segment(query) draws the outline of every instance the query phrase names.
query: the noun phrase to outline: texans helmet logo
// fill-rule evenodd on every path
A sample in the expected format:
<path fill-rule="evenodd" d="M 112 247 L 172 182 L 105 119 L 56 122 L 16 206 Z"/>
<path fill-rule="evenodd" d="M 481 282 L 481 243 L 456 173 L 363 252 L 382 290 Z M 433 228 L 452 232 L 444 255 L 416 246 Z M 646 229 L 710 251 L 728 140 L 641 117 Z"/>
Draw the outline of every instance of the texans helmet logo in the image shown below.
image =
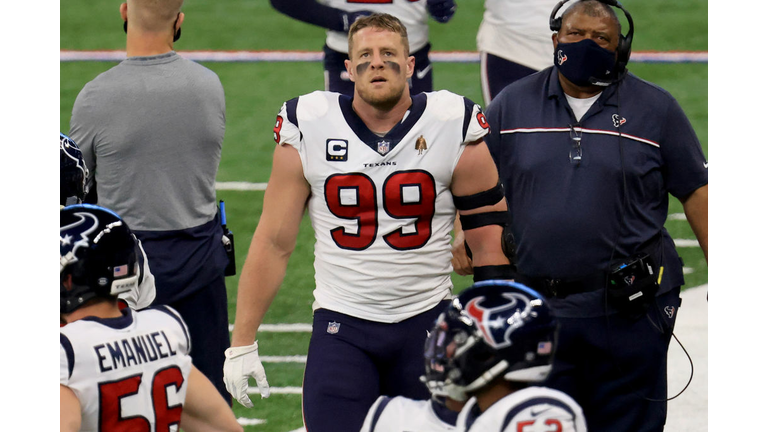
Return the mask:
<path fill-rule="evenodd" d="M 513 331 L 523 325 L 523 319 L 530 313 L 531 306 L 528 298 L 523 295 L 516 293 L 505 293 L 501 295 L 510 301 L 499 306 L 488 308 L 481 306 L 486 297 L 478 297 L 471 300 L 467 305 L 465 310 L 481 330 L 486 341 L 489 345 L 496 349 L 507 347 L 512 344 L 511 335 Z M 505 327 L 505 316 L 509 316 L 511 310 L 516 310 L 513 315 Z"/>
<path fill-rule="evenodd" d="M 98 218 L 90 213 L 79 212 L 74 214 L 80 218 L 78 221 L 60 228 L 61 233 L 66 233 L 63 237 L 60 235 L 60 244 L 61 268 L 73 262 L 77 261 L 76 252 L 80 247 L 89 247 L 89 235 L 93 233 L 97 228 L 99 224 Z"/>

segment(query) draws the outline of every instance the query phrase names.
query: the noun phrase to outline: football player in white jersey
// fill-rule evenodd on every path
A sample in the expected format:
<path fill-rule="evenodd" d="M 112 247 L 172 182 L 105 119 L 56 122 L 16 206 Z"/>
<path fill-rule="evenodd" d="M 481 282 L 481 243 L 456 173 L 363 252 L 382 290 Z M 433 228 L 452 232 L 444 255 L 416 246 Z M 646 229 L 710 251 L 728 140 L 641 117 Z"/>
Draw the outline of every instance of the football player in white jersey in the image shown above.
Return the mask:
<path fill-rule="evenodd" d="M 415 57 L 415 74 L 408 79 L 412 94 L 433 90 L 432 65 L 428 56 L 430 49 L 429 37 L 428 14 L 438 22 L 447 23 L 457 10 L 455 0 L 278 0 L 271 0 L 272 6 L 280 12 L 300 21 L 326 28 L 326 39 L 324 47 L 325 90 L 342 93 L 351 97 L 354 93 L 354 86 L 344 64 L 348 58 L 347 34 L 354 21 L 361 16 L 366 16 L 374 12 L 390 14 L 398 18 L 406 28 L 409 40 L 410 54 Z"/>
<path fill-rule="evenodd" d="M 416 400 L 400 396 L 394 397 L 380 396 L 369 410 L 360 432 L 406 432 L 410 431 L 429 432 L 457 432 L 463 430 L 457 426 L 458 414 L 465 403 L 435 395 L 430 400 Z"/>
<path fill-rule="evenodd" d="M 61 209 L 68 205 L 83 203 L 88 190 L 87 183 L 89 172 L 78 146 L 71 138 L 60 132 L 60 203 Z M 148 307 L 156 297 L 155 279 L 149 268 L 147 257 L 140 241 L 136 238 L 137 248 L 140 253 L 139 259 L 140 265 L 139 282 L 132 289 L 119 295 L 120 299 L 124 301 L 126 305 L 136 310 Z"/>
<path fill-rule="evenodd" d="M 189 353 L 191 348 L 186 324 L 172 308 L 161 306 L 136 312 L 130 308 L 119 309 L 117 295 L 133 289 L 138 282 L 138 267 L 135 238 L 122 220 L 108 209 L 85 204 L 69 206 L 60 211 L 60 311 L 66 324 L 60 330 L 60 425 L 62 431 L 175 431 L 181 426 L 186 431 L 242 431 L 230 408 L 208 379 L 192 365 Z"/>
<path fill-rule="evenodd" d="M 458 401 L 467 401 L 457 419 L 458 430 L 473 432 L 497 431 L 508 432 L 530 432 L 539 431 L 586 432 L 586 422 L 581 408 L 571 397 L 559 391 L 535 385 L 544 381 L 551 369 L 557 340 L 557 323 L 545 299 L 538 293 L 523 285 L 511 281 L 489 280 L 477 283 L 460 294 L 440 315 L 426 342 L 424 353 L 426 372 L 424 379 L 433 393 L 442 394 Z"/>
<path fill-rule="evenodd" d="M 226 351 L 225 383 L 235 399 L 245 406 L 253 406 L 246 392 L 250 375 L 255 377 L 263 397 L 268 395 L 268 385 L 254 339 L 258 328 L 283 279 L 289 257 L 293 249 L 304 210 L 308 207 L 316 239 L 314 321 L 303 385 L 303 411 L 305 423 L 310 431 L 358 431 L 371 404 L 382 394 L 427 399 L 430 394 L 419 380 L 424 368 L 420 361 L 426 333 L 452 294 L 451 273 L 451 227 L 458 207 L 463 222 L 466 240 L 474 253 L 475 278 L 512 277 L 512 267 L 501 249 L 501 233 L 508 214 L 494 164 L 482 139 L 487 132 L 485 117 L 478 106 L 461 96 L 445 91 L 410 96 L 406 79 L 414 73 L 414 59 L 409 53 L 406 30 L 396 17 L 382 13 L 358 19 L 350 28 L 348 72 L 355 83 L 354 98 L 327 92 L 315 92 L 284 103 L 274 129 L 277 144 L 261 217 L 240 279 L 232 347 Z"/>

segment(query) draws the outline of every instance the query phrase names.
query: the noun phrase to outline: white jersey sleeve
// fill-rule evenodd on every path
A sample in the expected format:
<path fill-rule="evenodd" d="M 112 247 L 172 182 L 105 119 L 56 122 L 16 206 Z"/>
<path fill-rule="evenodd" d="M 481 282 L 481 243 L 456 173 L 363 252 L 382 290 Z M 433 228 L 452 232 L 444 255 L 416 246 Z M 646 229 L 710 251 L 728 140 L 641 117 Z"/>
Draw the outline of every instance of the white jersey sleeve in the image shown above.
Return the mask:
<path fill-rule="evenodd" d="M 377 322 L 398 322 L 428 310 L 451 295 L 451 233 L 456 212 L 450 188 L 455 167 L 467 144 L 475 142 L 488 133 L 488 125 L 478 105 L 464 97 L 445 91 L 418 94 L 412 97 L 412 105 L 402 121 L 383 137 L 373 134 L 353 111 L 351 98 L 330 92 L 315 92 L 286 102 L 280 110 L 274 131 L 276 143 L 296 148 L 301 159 L 303 174 L 311 189 L 308 211 L 315 234 L 315 309 L 322 308 Z"/>
<path fill-rule="evenodd" d="M 188 330 L 176 311 L 164 306 L 136 312 L 128 308 L 123 310 L 121 317 L 105 319 L 90 317 L 73 322 L 61 328 L 61 346 L 60 383 L 73 391 L 81 405 L 82 431 L 120 430 L 154 430 L 179 421 L 187 390 L 187 382 L 192 364 L 189 355 L 190 344 Z"/>
<path fill-rule="evenodd" d="M 123 300 L 134 310 L 140 310 L 149 307 L 154 300 L 156 296 L 155 278 L 150 269 L 147 257 L 140 240 L 136 239 L 138 248 L 140 255 L 139 259 L 141 264 L 140 277 L 136 288 L 127 292 L 119 294 L 119 298 Z"/>
<path fill-rule="evenodd" d="M 498 401 L 476 418 L 473 414 L 477 411 L 474 400 L 466 405 L 459 417 L 459 424 L 464 426 L 468 432 L 483 432 L 490 431 L 513 432 L 532 432 L 542 430 L 556 430 L 562 432 L 587 432 L 586 421 L 581 407 L 569 396 L 559 391 L 543 387 L 529 387 L 513 393 Z"/>
<path fill-rule="evenodd" d="M 443 406 L 431 400 L 414 400 L 398 396 L 393 398 L 381 395 L 371 407 L 360 432 L 406 432 L 410 431 L 429 432 L 452 432 L 458 430 L 455 425 L 457 413 L 453 413 Z"/>
<path fill-rule="evenodd" d="M 320 0 L 320 2 L 334 8 L 344 10 L 348 12 L 367 10 L 372 12 L 385 13 L 392 15 L 398 18 L 406 28 L 408 36 L 410 52 L 412 53 L 424 47 L 429 41 L 428 14 L 426 8 L 426 0 L 390 0 L 386 2 L 377 1 L 365 2 L 352 2 L 345 0 Z M 348 53 L 347 33 L 330 30 L 326 30 L 326 45 L 337 52 Z"/>

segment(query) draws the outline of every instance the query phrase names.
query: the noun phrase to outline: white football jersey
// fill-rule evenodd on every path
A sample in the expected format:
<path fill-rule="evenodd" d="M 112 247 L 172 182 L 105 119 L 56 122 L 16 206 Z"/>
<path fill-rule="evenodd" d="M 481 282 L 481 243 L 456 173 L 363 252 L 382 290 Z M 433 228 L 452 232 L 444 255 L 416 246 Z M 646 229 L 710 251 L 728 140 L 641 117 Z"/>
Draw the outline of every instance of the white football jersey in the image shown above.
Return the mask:
<path fill-rule="evenodd" d="M 106 319 L 88 317 L 68 324 L 60 329 L 60 383 L 74 391 L 81 405 L 82 424 L 81 431 L 136 430 L 161 431 L 179 422 L 187 388 L 187 379 L 191 369 L 190 342 L 186 325 L 176 311 L 164 306 L 136 312 L 129 308 L 123 309 L 121 317 Z"/>
<path fill-rule="evenodd" d="M 406 28 L 408 36 L 409 48 L 411 53 L 415 52 L 424 47 L 428 42 L 428 13 L 426 9 L 426 0 L 390 0 L 386 2 L 365 1 L 353 2 L 346 0 L 319 0 L 320 2 L 330 7 L 351 12 L 364 10 L 392 15 L 399 19 Z M 327 30 L 326 44 L 333 50 L 344 53 L 348 53 L 348 33 Z"/>
<path fill-rule="evenodd" d="M 495 403 L 479 416 L 474 416 L 477 411 L 475 398 L 470 399 L 460 413 L 457 423 L 462 429 L 468 432 L 485 432 L 489 431 L 510 432 L 535 432 L 546 431 L 569 432 L 587 432 L 586 421 L 581 408 L 571 397 L 559 391 L 543 387 L 528 387 L 508 395 Z"/>
<path fill-rule="evenodd" d="M 458 413 L 452 411 L 435 401 L 431 400 L 413 400 L 400 396 L 392 398 L 385 396 L 380 396 L 370 409 L 360 432 L 407 432 L 411 431 L 426 432 L 448 432 L 457 431 L 456 422 Z"/>
<path fill-rule="evenodd" d="M 383 137 L 373 134 L 353 111 L 351 98 L 330 92 L 315 92 L 286 102 L 279 113 L 275 129 L 275 140 L 281 145 L 288 144 L 297 149 L 300 156 L 304 175 L 311 188 L 308 208 L 315 234 L 315 272 L 316 284 L 314 309 L 323 308 L 378 322 L 398 322 L 430 309 L 451 295 L 451 233 L 456 212 L 450 188 L 454 169 L 467 143 L 476 142 L 488 133 L 488 125 L 478 105 L 461 96 L 445 91 L 416 94 L 410 109 L 402 121 Z"/>
<path fill-rule="evenodd" d="M 119 294 L 118 297 L 126 302 L 133 310 L 140 310 L 149 307 L 156 296 L 155 278 L 150 270 L 147 257 L 140 240 L 137 239 L 138 248 L 142 255 L 140 259 L 143 264 L 140 273 L 139 283 L 134 288 L 129 291 Z"/>
<path fill-rule="evenodd" d="M 554 48 L 551 38 L 552 32 L 549 28 L 549 17 L 557 1 L 527 0 L 485 0 L 485 11 L 477 36 L 477 43 L 478 51 L 492 54 L 536 70 L 541 70 L 553 65 Z"/>

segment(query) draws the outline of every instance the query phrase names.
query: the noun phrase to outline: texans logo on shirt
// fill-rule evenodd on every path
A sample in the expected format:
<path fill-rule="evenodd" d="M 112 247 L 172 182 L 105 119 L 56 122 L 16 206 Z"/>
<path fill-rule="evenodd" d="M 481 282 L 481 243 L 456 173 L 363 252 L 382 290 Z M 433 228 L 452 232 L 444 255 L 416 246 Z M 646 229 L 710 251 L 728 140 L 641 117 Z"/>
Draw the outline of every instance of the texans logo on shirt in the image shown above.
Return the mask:
<path fill-rule="evenodd" d="M 617 114 L 613 114 L 612 118 L 614 126 L 615 127 L 617 128 L 624 124 L 627 120 L 625 118 L 621 117 Z"/>
<path fill-rule="evenodd" d="M 490 346 L 497 349 L 506 347 L 512 345 L 511 336 L 512 332 L 523 324 L 522 319 L 530 313 L 531 306 L 528 300 L 525 296 L 515 293 L 505 293 L 501 295 L 510 301 L 499 306 L 491 307 L 485 307 L 481 305 L 486 297 L 478 297 L 470 301 L 467 305 L 465 309 L 469 315 L 475 322 L 482 331 L 485 339 Z M 507 320 L 512 310 L 518 310 L 514 315 L 520 318 L 508 323 Z"/>

